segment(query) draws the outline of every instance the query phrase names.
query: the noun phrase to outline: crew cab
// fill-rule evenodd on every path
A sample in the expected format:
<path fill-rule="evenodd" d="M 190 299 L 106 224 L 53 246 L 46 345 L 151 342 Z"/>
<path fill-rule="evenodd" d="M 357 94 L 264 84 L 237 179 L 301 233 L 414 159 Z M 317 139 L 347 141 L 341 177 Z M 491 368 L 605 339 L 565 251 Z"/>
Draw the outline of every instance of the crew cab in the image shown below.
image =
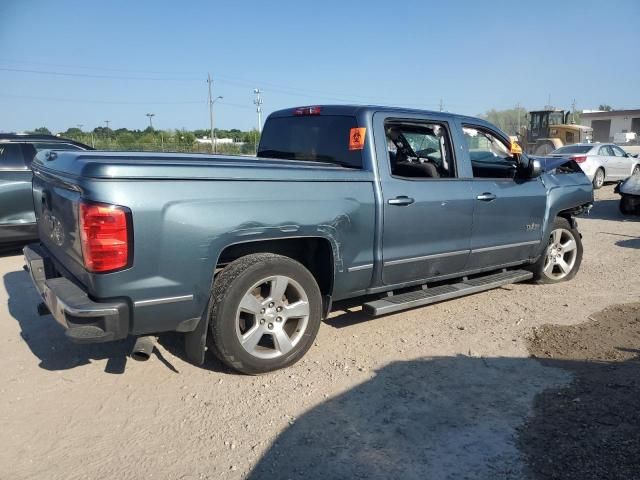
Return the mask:
<path fill-rule="evenodd" d="M 572 279 L 580 267 L 583 251 L 575 217 L 592 206 L 592 184 L 575 163 L 527 157 L 503 132 L 484 120 L 446 113 L 373 106 L 314 106 L 288 109 L 271 114 L 265 124 L 257 157 L 115 152 L 40 152 L 33 164 L 33 193 L 40 243 L 25 247 L 26 264 L 44 301 L 39 310 L 52 313 L 70 339 L 79 342 L 114 341 L 132 335 L 141 339 L 167 331 L 184 332 L 187 357 L 194 363 L 202 364 L 207 345 L 224 363 L 244 373 L 257 374 L 285 367 L 300 359 L 312 345 L 322 319 L 331 311 L 332 302 L 366 296 L 362 308 L 372 315 L 382 315 L 526 280 L 554 283 Z"/>

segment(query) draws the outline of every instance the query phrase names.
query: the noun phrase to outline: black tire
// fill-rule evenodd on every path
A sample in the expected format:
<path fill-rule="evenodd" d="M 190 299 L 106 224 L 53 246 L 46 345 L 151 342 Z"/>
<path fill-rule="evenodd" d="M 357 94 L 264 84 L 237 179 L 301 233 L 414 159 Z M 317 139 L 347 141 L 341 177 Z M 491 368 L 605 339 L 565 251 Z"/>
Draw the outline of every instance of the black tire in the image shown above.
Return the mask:
<path fill-rule="evenodd" d="M 633 207 L 631 202 L 629 198 L 622 196 L 620 200 L 619 207 L 620 211 L 623 215 L 627 215 L 632 214 L 635 212 L 635 208 Z"/>
<path fill-rule="evenodd" d="M 600 168 L 598 168 L 595 173 L 592 181 L 593 189 L 595 190 L 599 189 L 604 185 L 605 179 L 605 174 L 604 169 Z"/>
<path fill-rule="evenodd" d="M 632 171 L 632 176 L 635 175 L 640 175 L 640 164 L 636 164 L 633 170 Z"/>
<path fill-rule="evenodd" d="M 529 268 L 534 274 L 533 280 L 538 283 L 547 284 L 557 283 L 573 279 L 576 275 L 580 267 L 583 255 L 583 247 L 580 234 L 576 228 L 574 228 L 568 220 L 562 217 L 556 217 L 553 224 L 552 230 L 540 258 L 532 265 Z M 575 243 L 575 259 L 572 263 L 569 273 L 559 278 L 554 278 L 546 273 L 545 269 L 550 252 L 553 247 L 553 232 L 560 229 L 565 230 L 571 234 Z M 552 271 L 556 270 L 556 267 L 552 267 Z"/>
<path fill-rule="evenodd" d="M 213 287 L 210 316 L 210 348 L 217 357 L 228 366 L 244 374 L 257 375 L 288 367 L 296 362 L 306 353 L 313 343 L 321 323 L 322 313 L 322 297 L 315 278 L 302 264 L 288 257 L 266 253 L 246 255 L 231 263 L 217 275 Z M 244 348 L 238 333 L 240 318 L 240 303 L 243 298 L 255 290 L 252 286 L 264 279 L 276 277 L 285 277 L 295 285 L 295 290 L 302 289 L 308 301 L 308 315 L 303 332 L 294 334 L 298 336 L 297 343 L 285 354 L 272 358 L 258 358 Z M 270 341 L 263 336 L 271 337 L 275 354 L 279 353 L 275 337 L 270 331 L 260 334 L 261 343 Z M 270 315 L 262 312 L 250 320 L 264 324 L 266 319 L 260 317 Z M 277 326 L 272 318 L 268 324 Z M 285 318 L 282 328 L 289 321 Z M 263 348 L 259 345 L 253 350 Z"/>

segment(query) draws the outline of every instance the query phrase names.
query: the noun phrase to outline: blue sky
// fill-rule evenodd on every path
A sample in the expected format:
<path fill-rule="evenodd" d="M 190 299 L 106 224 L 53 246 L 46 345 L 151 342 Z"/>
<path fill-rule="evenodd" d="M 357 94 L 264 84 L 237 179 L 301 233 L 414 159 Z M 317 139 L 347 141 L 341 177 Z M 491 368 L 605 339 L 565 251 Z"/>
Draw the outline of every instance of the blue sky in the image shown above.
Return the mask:
<path fill-rule="evenodd" d="M 441 98 L 447 111 L 476 115 L 492 108 L 512 108 L 517 102 L 529 109 L 544 107 L 550 94 L 553 105 L 568 109 L 575 97 L 578 108 L 594 108 L 604 102 L 618 108 L 640 108 L 640 0 L 498 1 L 310 1 L 181 1 L 0 0 L 0 131 L 20 131 L 45 125 L 56 132 L 81 123 L 86 131 L 111 120 L 110 127 L 144 128 L 148 125 L 147 112 L 155 113 L 154 125 L 159 128 L 206 128 L 208 124 L 206 75 L 210 71 L 214 79 L 214 94 L 225 97 L 215 107 L 216 127 L 248 129 L 257 125 L 252 88 L 262 88 L 265 112 L 296 105 L 331 103 L 368 103 L 437 109 Z"/>

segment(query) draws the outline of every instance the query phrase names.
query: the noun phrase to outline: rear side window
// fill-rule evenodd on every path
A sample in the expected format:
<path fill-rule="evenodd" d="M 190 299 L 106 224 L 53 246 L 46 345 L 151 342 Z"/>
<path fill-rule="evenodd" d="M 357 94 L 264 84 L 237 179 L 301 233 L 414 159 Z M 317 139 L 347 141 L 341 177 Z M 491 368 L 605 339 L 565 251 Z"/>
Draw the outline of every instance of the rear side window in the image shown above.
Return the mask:
<path fill-rule="evenodd" d="M 558 154 L 584 154 L 590 151 L 594 146 L 588 146 L 570 145 L 572 146 L 567 146 L 559 148 L 551 153 Z"/>
<path fill-rule="evenodd" d="M 613 153 L 610 147 L 608 146 L 602 146 L 601 148 L 600 146 L 599 153 L 597 153 L 601 156 L 613 156 Z"/>
<path fill-rule="evenodd" d="M 33 144 L 35 148 L 38 152 L 42 150 L 82 150 L 82 148 L 71 144 L 65 143 L 53 143 L 55 142 L 48 143 L 44 143 L 34 142 Z"/>
<path fill-rule="evenodd" d="M 26 169 L 25 161 L 22 150 L 22 146 L 19 144 L 0 144 L 0 169 L 8 170 L 17 169 Z"/>
<path fill-rule="evenodd" d="M 309 115 L 305 116 L 279 117 L 271 118 L 266 124 L 262 134 L 257 155 L 262 157 L 295 160 L 326 162 L 350 168 L 362 169 L 362 157 L 360 149 L 350 149 L 350 140 L 351 130 L 358 127 L 355 117 L 331 115 Z"/>
<path fill-rule="evenodd" d="M 408 121 L 394 121 L 385 122 L 385 128 L 390 165 L 393 176 L 409 178 L 433 179 L 450 178 L 455 177 L 455 168 L 447 129 L 444 125 L 436 123 Z"/>

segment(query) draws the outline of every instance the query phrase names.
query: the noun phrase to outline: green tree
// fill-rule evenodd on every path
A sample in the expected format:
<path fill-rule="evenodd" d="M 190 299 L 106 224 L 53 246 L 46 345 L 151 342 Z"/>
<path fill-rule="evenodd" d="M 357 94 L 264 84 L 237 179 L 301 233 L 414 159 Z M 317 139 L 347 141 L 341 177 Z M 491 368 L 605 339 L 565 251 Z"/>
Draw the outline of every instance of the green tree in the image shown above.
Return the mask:
<path fill-rule="evenodd" d="M 83 133 L 79 128 L 73 127 L 72 128 L 68 128 L 63 134 L 63 136 L 71 138 L 78 138 L 83 135 L 81 134 Z"/>
<path fill-rule="evenodd" d="M 51 131 L 48 128 L 44 127 L 39 127 L 30 132 L 29 133 L 41 135 L 52 135 Z"/>
<path fill-rule="evenodd" d="M 606 111 L 608 112 L 613 110 L 613 109 L 610 105 L 606 104 L 600 104 L 597 110 Z"/>
<path fill-rule="evenodd" d="M 527 126 L 527 109 L 521 108 L 517 108 L 502 110 L 491 109 L 483 115 L 479 116 L 497 126 L 509 135 L 515 135 L 519 133 L 518 129 Z"/>

